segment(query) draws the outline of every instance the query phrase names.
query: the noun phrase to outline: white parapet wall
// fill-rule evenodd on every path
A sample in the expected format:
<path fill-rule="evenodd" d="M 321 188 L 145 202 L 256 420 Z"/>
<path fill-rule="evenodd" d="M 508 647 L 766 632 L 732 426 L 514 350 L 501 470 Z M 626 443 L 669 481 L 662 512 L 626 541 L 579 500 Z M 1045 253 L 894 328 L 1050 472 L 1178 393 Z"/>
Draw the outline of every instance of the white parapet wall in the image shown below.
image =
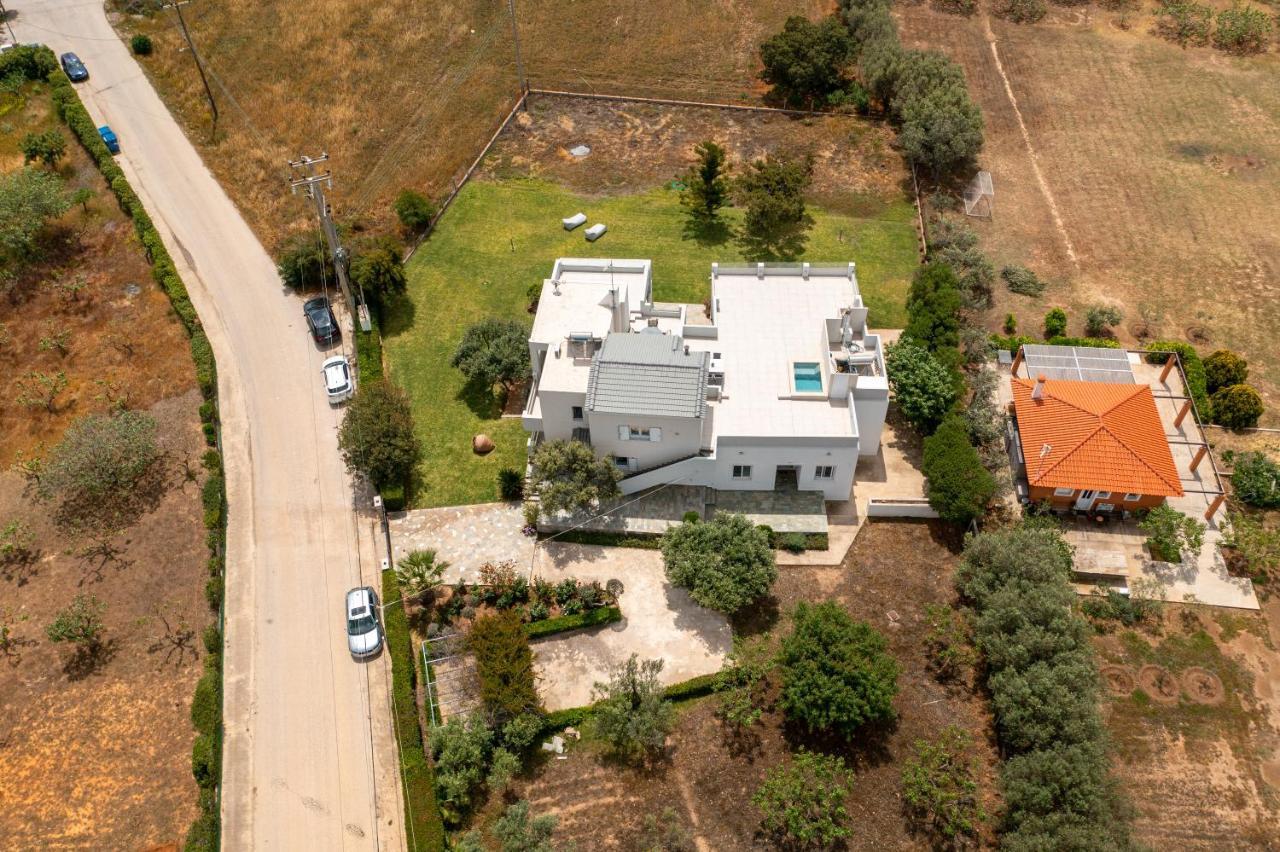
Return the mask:
<path fill-rule="evenodd" d="M 885 498 L 872 498 L 869 502 L 867 509 L 867 517 L 896 518 L 914 518 L 935 519 L 939 517 L 938 513 L 931 507 L 926 499 L 918 498 L 903 498 L 899 499 Z"/>

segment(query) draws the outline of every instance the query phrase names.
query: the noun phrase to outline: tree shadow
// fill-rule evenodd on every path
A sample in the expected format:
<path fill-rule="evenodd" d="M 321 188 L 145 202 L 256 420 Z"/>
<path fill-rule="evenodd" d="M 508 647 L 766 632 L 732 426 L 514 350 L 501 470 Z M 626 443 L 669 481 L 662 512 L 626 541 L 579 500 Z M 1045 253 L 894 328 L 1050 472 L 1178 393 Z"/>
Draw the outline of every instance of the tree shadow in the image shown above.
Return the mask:
<path fill-rule="evenodd" d="M 113 564 L 117 572 L 124 571 L 133 565 L 135 560 L 124 558 L 125 546 L 113 542 L 114 532 L 93 537 L 91 543 L 75 553 L 80 561 L 83 573 L 76 586 L 82 587 L 91 582 L 95 583 L 102 582 L 105 578 L 105 569 Z"/>
<path fill-rule="evenodd" d="M 39 573 L 38 563 L 43 551 L 23 547 L 0 559 L 0 577 L 6 581 L 13 582 L 19 587 L 24 586 Z"/>
<path fill-rule="evenodd" d="M 779 600 L 772 594 L 767 594 L 750 606 L 734 614 L 730 620 L 734 636 L 745 638 L 766 634 L 772 631 L 777 625 L 782 616 Z"/>
<path fill-rule="evenodd" d="M 686 215 L 682 229 L 682 240 L 695 242 L 699 247 L 710 248 L 725 245 L 734 234 L 730 226 L 718 216 L 712 216 L 691 212 Z"/>
<path fill-rule="evenodd" d="M 749 233 L 745 227 L 738 230 L 735 236 L 739 249 L 747 260 L 753 262 L 794 262 L 805 252 L 810 237 L 809 232 L 814 223 L 812 216 L 805 214 L 801 222 L 766 235 L 756 235 Z"/>
<path fill-rule="evenodd" d="M 114 637 L 105 641 L 77 647 L 75 651 L 64 663 L 63 671 L 69 680 L 78 681 L 86 678 L 97 672 L 113 659 L 119 649 L 119 643 Z"/>
<path fill-rule="evenodd" d="M 503 401 L 500 394 L 495 394 L 493 387 L 485 384 L 484 382 L 473 379 L 466 382 L 456 395 L 456 399 L 462 402 L 479 418 L 483 420 L 496 420 L 500 418 L 503 406 Z"/>
<path fill-rule="evenodd" d="M 396 337 L 410 330 L 414 325 L 416 317 L 416 305 L 410 298 L 407 293 L 395 292 L 385 296 L 379 311 L 379 325 L 381 333 L 384 338 Z"/>
<path fill-rule="evenodd" d="M 843 757 L 850 768 L 871 767 L 881 766 L 892 761 L 893 757 L 888 746 L 889 740 L 898 727 L 898 718 L 889 721 L 868 723 L 859 727 L 853 737 L 846 737 L 834 732 L 814 732 L 796 720 L 788 719 L 784 721 L 782 734 L 792 752 L 803 746 L 810 751 Z"/>
<path fill-rule="evenodd" d="M 172 625 L 163 613 L 157 613 L 156 617 L 160 619 L 166 631 L 146 648 L 149 655 L 164 652 L 164 657 L 158 668 L 162 668 L 172 662 L 175 668 L 181 668 L 189 655 L 192 660 L 199 659 L 199 653 L 195 645 L 195 630 L 181 621 Z"/>
<path fill-rule="evenodd" d="M 21 662 L 23 649 L 36 646 L 38 641 L 31 638 L 20 638 L 10 635 L 0 647 L 0 656 L 12 667 L 17 667 Z"/>

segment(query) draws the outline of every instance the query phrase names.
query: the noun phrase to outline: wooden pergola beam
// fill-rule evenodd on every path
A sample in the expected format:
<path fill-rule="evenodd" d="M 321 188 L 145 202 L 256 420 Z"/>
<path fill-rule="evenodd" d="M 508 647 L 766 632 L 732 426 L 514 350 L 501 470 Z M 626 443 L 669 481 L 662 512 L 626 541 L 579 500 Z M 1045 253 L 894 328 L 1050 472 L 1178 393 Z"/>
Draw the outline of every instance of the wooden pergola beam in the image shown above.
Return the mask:
<path fill-rule="evenodd" d="M 1227 495 L 1224 493 L 1220 493 L 1212 502 L 1204 514 L 1204 519 L 1207 521 L 1211 521 L 1215 513 L 1221 506 L 1225 500 Z"/>

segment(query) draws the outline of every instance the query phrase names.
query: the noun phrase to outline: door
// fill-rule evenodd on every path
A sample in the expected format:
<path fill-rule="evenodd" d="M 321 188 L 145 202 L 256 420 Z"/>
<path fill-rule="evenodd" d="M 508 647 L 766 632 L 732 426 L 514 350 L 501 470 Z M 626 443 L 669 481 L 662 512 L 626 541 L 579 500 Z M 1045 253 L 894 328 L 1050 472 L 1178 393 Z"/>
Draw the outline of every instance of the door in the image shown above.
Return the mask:
<path fill-rule="evenodd" d="M 1075 505 L 1076 509 L 1081 510 L 1087 510 L 1091 508 L 1096 492 L 1093 490 L 1085 489 L 1080 492 Z"/>

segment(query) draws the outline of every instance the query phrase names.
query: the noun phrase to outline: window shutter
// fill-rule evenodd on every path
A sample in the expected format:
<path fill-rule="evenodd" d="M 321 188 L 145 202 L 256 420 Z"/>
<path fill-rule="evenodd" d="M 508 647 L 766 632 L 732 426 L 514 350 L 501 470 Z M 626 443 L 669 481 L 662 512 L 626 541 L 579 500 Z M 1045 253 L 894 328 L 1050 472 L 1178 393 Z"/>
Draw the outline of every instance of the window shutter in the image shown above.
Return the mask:
<path fill-rule="evenodd" d="M 618 427 L 618 437 L 620 441 L 627 441 L 630 437 L 630 430 L 628 426 L 623 425 Z"/>
<path fill-rule="evenodd" d="M 654 427 L 650 429 L 650 442 L 660 442 L 662 438 L 662 428 Z"/>

